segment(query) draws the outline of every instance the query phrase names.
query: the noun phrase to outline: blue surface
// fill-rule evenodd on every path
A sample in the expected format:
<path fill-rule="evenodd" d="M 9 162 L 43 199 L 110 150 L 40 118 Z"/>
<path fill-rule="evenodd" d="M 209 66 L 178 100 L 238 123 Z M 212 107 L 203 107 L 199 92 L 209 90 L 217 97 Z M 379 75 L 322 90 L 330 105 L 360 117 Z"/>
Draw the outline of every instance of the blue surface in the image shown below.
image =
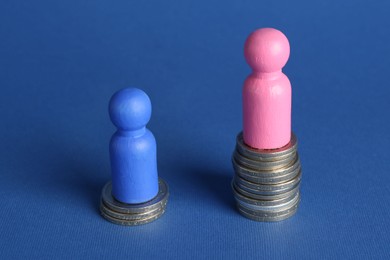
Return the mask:
<path fill-rule="evenodd" d="M 157 166 L 156 145 L 156 141 L 152 133 L 145 127 L 151 116 L 152 107 L 150 99 L 145 92 L 137 88 L 125 88 L 116 92 L 111 98 L 109 104 L 109 112 L 111 120 L 118 129 L 112 136 L 109 145 L 112 187 L 112 195 L 118 200 L 125 203 L 143 203 L 153 199 L 159 191 Z"/>
<path fill-rule="evenodd" d="M 0 258 L 64 258 L 176 259 L 283 258 L 338 258 L 342 259 L 371 258 L 389 258 L 390 230 L 390 134 L 389 103 L 390 34 L 389 1 L 320 1 L 215 1 L 33 1 L 2 0 L 0 4 L 0 116 L 1 120 L 0 177 Z M 284 71 L 291 81 L 293 90 L 293 128 L 299 140 L 299 151 L 303 168 L 302 199 L 297 216 L 279 223 L 257 223 L 244 218 L 236 212 L 230 186 L 233 171 L 230 160 L 235 144 L 235 136 L 241 129 L 241 90 L 244 79 L 250 72 L 243 56 L 243 44 L 249 33 L 258 27 L 274 27 L 283 31 L 290 40 L 291 55 Z M 110 179 L 108 145 L 110 137 L 115 130 L 108 117 L 107 106 L 110 97 L 116 90 L 128 86 L 138 86 L 147 92 L 153 102 L 153 115 L 149 127 L 156 137 L 159 175 L 169 183 L 171 193 L 167 211 L 161 219 L 148 225 L 128 228 L 107 223 L 98 213 L 99 196 L 104 183 Z"/>

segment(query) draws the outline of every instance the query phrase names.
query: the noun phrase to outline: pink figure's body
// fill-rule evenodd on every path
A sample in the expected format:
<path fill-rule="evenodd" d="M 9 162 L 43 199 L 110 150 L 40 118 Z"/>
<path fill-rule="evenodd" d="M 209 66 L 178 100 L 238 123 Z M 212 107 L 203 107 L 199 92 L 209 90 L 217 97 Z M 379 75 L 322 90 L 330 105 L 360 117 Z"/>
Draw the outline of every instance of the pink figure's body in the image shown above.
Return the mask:
<path fill-rule="evenodd" d="M 291 136 L 291 85 L 289 80 L 286 75 L 282 73 L 281 69 L 287 62 L 290 52 L 289 42 L 283 33 L 275 29 L 270 28 L 258 29 L 250 35 L 246 41 L 244 50 L 246 60 L 253 70 L 253 74 L 249 75 L 244 84 L 243 91 L 243 134 L 244 142 L 251 147 L 258 149 L 276 149 L 284 146 L 289 143 Z"/>

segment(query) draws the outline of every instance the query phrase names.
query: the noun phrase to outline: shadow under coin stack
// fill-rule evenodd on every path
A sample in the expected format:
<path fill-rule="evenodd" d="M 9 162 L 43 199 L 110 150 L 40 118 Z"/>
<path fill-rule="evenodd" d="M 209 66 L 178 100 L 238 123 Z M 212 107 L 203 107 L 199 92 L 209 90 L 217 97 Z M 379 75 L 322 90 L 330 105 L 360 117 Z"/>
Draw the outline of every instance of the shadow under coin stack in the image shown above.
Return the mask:
<path fill-rule="evenodd" d="M 290 142 L 285 146 L 279 149 L 265 150 L 254 149 L 246 145 L 243 141 L 242 132 L 237 137 L 235 150 L 232 158 L 235 175 L 232 184 L 232 186 L 238 209 L 242 215 L 250 219 L 258 221 L 279 221 L 287 218 L 293 215 L 297 210 L 300 198 L 299 190 L 299 186 L 301 178 L 301 167 L 297 150 L 297 139 L 293 133 Z"/>

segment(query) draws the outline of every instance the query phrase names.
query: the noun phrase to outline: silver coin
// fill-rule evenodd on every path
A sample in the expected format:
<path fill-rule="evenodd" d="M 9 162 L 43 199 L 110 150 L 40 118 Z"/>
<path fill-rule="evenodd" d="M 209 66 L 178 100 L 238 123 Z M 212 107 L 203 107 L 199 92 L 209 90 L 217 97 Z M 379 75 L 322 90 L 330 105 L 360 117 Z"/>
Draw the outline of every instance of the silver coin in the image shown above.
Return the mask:
<path fill-rule="evenodd" d="M 244 209 L 251 211 L 256 212 L 257 215 L 261 214 L 265 214 L 283 212 L 286 210 L 290 209 L 292 207 L 296 204 L 300 197 L 299 192 L 289 201 L 285 202 L 278 205 L 266 206 L 256 205 L 248 203 L 244 202 L 246 201 L 237 200 L 237 205 L 238 205 Z"/>
<path fill-rule="evenodd" d="M 237 175 L 246 180 L 254 183 L 263 184 L 276 184 L 288 181 L 296 177 L 300 170 L 300 164 L 299 160 L 295 161 L 293 165 L 286 168 L 286 171 L 282 171 L 283 175 L 279 173 L 272 175 L 268 174 L 264 176 L 258 176 L 254 174 L 258 174 L 258 171 L 254 171 L 239 165 L 233 160 L 233 167 Z"/>
<path fill-rule="evenodd" d="M 237 191 L 243 195 L 247 197 L 252 199 L 261 200 L 270 201 L 287 197 L 291 196 L 299 190 L 299 183 L 294 187 L 291 190 L 276 194 L 268 194 L 264 195 L 260 194 L 255 194 L 242 189 L 239 186 L 238 187 L 234 181 L 232 184 Z"/>
<path fill-rule="evenodd" d="M 258 150 L 251 148 L 249 148 L 259 152 L 256 154 L 252 153 L 255 151 L 250 152 L 250 150 L 248 153 L 248 149 L 247 147 L 243 147 L 241 144 L 237 143 L 236 144 L 235 150 L 245 157 L 255 161 L 262 162 L 272 162 L 286 159 L 286 158 L 290 157 L 297 151 L 296 149 L 292 149 L 287 153 L 283 154 L 279 156 L 271 157 L 263 157 L 263 154 L 260 152 L 264 150 Z"/>
<path fill-rule="evenodd" d="M 240 133 L 239 133 L 236 139 L 237 147 L 237 148 L 240 152 L 242 154 L 248 158 L 259 161 L 268 161 L 277 160 L 289 155 L 297 150 L 297 139 L 293 132 L 292 134 L 291 132 L 291 138 L 290 142 L 286 145 L 280 148 L 276 149 L 256 149 L 249 146 L 244 143 L 243 136 L 242 132 Z"/>
<path fill-rule="evenodd" d="M 291 190 L 295 188 L 297 186 L 294 186 L 290 188 L 275 190 L 259 190 L 251 189 L 239 183 L 235 182 L 235 184 L 239 189 L 247 192 L 248 193 L 257 195 L 268 196 L 272 196 L 279 195 L 284 196 L 284 194 Z"/>
<path fill-rule="evenodd" d="M 241 175 L 249 176 L 249 177 L 270 178 L 275 178 L 280 176 L 284 176 L 295 170 L 298 167 L 300 167 L 300 162 L 298 153 L 296 153 L 296 157 L 289 164 L 284 167 L 279 169 L 263 170 L 258 170 L 249 168 L 244 166 L 240 164 L 240 161 L 238 161 L 233 157 L 232 161 L 235 171 L 239 171 Z"/>
<path fill-rule="evenodd" d="M 139 220 L 126 220 L 115 218 L 101 211 L 101 215 L 107 220 L 115 224 L 128 226 L 132 226 L 146 224 L 151 222 L 157 219 L 163 215 L 165 211 L 166 210 L 161 210 L 163 211 L 159 211 L 157 214 L 150 217 Z"/>
<path fill-rule="evenodd" d="M 275 206 L 283 204 L 292 200 L 296 195 L 299 191 L 298 189 L 297 191 L 293 193 L 281 198 L 277 198 L 272 200 L 263 200 L 255 199 L 248 197 L 245 196 L 235 189 L 234 185 L 232 185 L 232 187 L 235 199 L 238 201 L 253 205 L 260 206 Z"/>
<path fill-rule="evenodd" d="M 301 172 L 299 172 L 297 176 L 289 181 L 277 184 L 264 185 L 262 184 L 253 183 L 239 177 L 239 176 L 235 175 L 233 180 L 236 185 L 242 189 L 254 194 L 267 195 L 278 194 L 286 192 L 290 190 L 294 187 L 300 182 L 301 176 Z"/>
<path fill-rule="evenodd" d="M 251 169 L 262 171 L 273 170 L 277 170 L 285 167 L 291 164 L 295 159 L 295 153 L 291 156 L 285 158 L 281 160 L 275 161 L 266 161 L 268 162 L 262 161 L 256 161 L 245 157 L 236 150 L 233 154 L 233 158 L 241 165 L 242 165 Z"/>
<path fill-rule="evenodd" d="M 236 173 L 237 175 L 246 180 L 250 182 L 261 184 L 268 184 L 272 185 L 273 184 L 277 184 L 285 182 L 290 180 L 296 177 L 301 170 L 300 166 L 293 171 L 288 174 L 272 178 L 272 177 L 265 178 L 253 177 L 242 174 L 238 171 Z"/>
<path fill-rule="evenodd" d="M 129 213 L 119 213 L 115 211 L 113 211 L 107 207 L 106 207 L 104 203 L 102 202 L 100 206 L 100 211 L 107 215 L 108 215 L 114 218 L 125 220 L 134 221 L 139 220 L 146 219 L 153 216 L 157 214 L 161 211 L 165 210 L 165 208 L 166 204 L 161 205 L 161 207 L 142 213 L 133 214 Z"/>
<path fill-rule="evenodd" d="M 261 184 L 248 181 L 242 178 L 237 175 L 234 176 L 234 181 L 239 184 L 247 187 L 251 189 L 263 191 L 275 191 L 287 189 L 293 186 L 300 181 L 301 177 L 301 171 L 299 171 L 296 177 L 285 182 L 273 184 Z"/>
<path fill-rule="evenodd" d="M 241 214 L 247 218 L 255 221 L 266 222 L 272 222 L 281 221 L 286 219 L 292 216 L 296 213 L 298 207 L 296 206 L 294 206 L 294 207 L 287 211 L 286 212 L 285 214 L 280 214 L 276 216 L 268 216 L 262 215 L 264 216 L 259 216 L 253 215 L 241 210 L 240 208 L 238 209 Z"/>
<path fill-rule="evenodd" d="M 169 191 L 167 185 L 163 179 L 159 178 L 159 191 L 157 195 L 153 199 L 149 201 L 144 203 L 134 204 L 128 204 L 117 201 L 112 195 L 112 185 L 109 181 L 104 187 L 102 191 L 102 200 L 107 207 L 113 211 L 120 213 L 124 213 L 126 214 L 130 213 L 132 214 L 148 212 L 161 207 L 162 204 L 166 204 L 169 196 Z"/>
<path fill-rule="evenodd" d="M 240 210 L 241 211 L 245 212 L 248 214 L 255 216 L 266 216 L 271 217 L 276 216 L 283 215 L 288 212 L 292 209 L 298 207 L 300 200 L 300 196 L 298 195 L 296 199 L 295 197 L 293 202 L 289 204 L 289 207 L 285 207 L 281 209 L 277 210 L 268 211 L 266 210 L 258 210 L 250 209 L 245 207 L 241 204 L 237 204 L 237 206 Z"/>

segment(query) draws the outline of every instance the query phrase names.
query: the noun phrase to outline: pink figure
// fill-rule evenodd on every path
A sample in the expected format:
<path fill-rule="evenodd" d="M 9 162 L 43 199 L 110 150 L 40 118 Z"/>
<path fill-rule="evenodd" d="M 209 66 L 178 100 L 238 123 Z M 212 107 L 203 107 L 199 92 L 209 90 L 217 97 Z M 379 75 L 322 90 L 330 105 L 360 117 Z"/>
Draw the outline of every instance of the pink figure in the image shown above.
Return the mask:
<path fill-rule="evenodd" d="M 282 32 L 272 28 L 265 28 L 257 30 L 250 34 L 245 43 L 244 52 L 246 60 L 254 72 L 245 80 L 243 90 L 243 135 L 244 141 L 248 146 L 258 149 L 276 149 L 284 146 L 289 143 L 291 136 L 291 85 L 289 79 L 281 70 L 288 60 L 290 52 L 290 48 L 288 40 Z"/>

